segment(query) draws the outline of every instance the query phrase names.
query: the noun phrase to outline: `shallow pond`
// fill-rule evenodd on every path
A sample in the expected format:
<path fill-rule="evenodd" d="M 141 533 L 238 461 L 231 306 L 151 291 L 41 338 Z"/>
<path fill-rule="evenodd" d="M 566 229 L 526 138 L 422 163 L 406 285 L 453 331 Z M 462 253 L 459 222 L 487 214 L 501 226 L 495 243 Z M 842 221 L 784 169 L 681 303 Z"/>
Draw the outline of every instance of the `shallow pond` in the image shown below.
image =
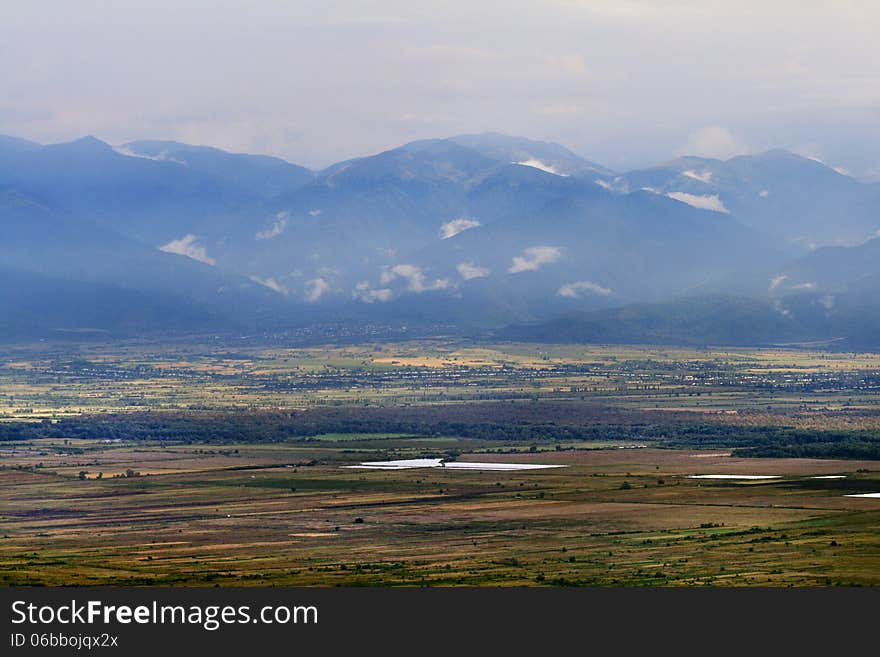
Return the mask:
<path fill-rule="evenodd" d="M 445 462 L 439 458 L 434 459 L 413 459 L 367 462 L 363 462 L 359 465 L 345 466 L 349 468 L 368 469 L 381 469 L 390 470 L 420 468 L 443 468 L 453 470 L 509 471 L 518 470 L 532 470 L 552 468 L 567 467 L 563 465 L 541 464 L 529 464 L 494 462 Z"/>

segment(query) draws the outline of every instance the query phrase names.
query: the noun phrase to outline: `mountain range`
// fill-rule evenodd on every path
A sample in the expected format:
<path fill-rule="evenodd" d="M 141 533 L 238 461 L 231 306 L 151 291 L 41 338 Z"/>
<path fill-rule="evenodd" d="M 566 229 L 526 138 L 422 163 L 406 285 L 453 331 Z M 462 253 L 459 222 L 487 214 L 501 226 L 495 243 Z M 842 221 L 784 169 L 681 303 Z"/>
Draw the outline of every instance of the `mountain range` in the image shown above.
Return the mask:
<path fill-rule="evenodd" d="M 139 333 L 280 330 L 323 322 L 443 325 L 457 331 L 515 339 L 751 344 L 821 341 L 861 348 L 880 347 L 880 185 L 861 182 L 820 162 L 780 150 L 717 160 L 684 156 L 649 169 L 618 173 L 556 144 L 490 133 L 419 141 L 315 171 L 273 157 L 235 153 L 169 141 L 137 141 L 114 146 L 92 137 L 47 146 L 12 137 L 0 137 L 0 338 L 90 332 L 114 335 Z"/>

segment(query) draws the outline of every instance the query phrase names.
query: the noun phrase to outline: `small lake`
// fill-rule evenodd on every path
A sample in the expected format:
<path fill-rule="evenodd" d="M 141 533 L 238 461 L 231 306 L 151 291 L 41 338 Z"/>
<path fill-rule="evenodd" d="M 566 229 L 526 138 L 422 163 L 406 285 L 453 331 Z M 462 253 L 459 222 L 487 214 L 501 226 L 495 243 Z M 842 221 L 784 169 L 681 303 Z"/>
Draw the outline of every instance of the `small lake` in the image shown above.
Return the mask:
<path fill-rule="evenodd" d="M 444 462 L 439 458 L 434 459 L 413 459 L 367 462 L 363 462 L 359 465 L 343 466 L 348 468 L 393 470 L 419 468 L 441 468 L 453 470 L 507 471 L 524 470 L 533 470 L 566 467 L 565 465 L 505 463 L 501 462 Z"/>
<path fill-rule="evenodd" d="M 401 469 L 442 467 L 442 459 L 437 458 L 435 459 L 412 459 L 368 462 L 362 462 L 360 465 L 344 466 L 349 468 L 374 469 Z"/>
<path fill-rule="evenodd" d="M 523 470 L 531 470 L 568 467 L 564 465 L 542 464 L 526 464 L 491 462 L 447 462 L 443 467 L 450 469 L 475 470 L 500 471 Z"/>
<path fill-rule="evenodd" d="M 781 476 L 773 475 L 749 475 L 727 474 L 705 474 L 701 475 L 689 475 L 688 478 L 695 479 L 709 479 L 732 480 L 756 480 L 777 479 Z"/>

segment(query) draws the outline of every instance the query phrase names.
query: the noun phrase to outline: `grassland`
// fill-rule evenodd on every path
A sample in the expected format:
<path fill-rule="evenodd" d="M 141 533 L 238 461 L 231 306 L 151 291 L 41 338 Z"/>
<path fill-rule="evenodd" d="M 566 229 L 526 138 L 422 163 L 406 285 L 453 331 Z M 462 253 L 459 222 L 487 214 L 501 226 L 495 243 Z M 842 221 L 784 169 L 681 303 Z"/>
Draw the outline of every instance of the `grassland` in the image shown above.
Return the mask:
<path fill-rule="evenodd" d="M 566 464 L 568 468 L 546 471 L 489 473 L 433 470 L 369 471 L 345 469 L 339 466 L 369 458 L 378 448 L 397 457 L 433 453 L 422 440 L 370 438 L 355 449 L 357 437 L 321 440 L 318 447 L 275 445 L 143 447 L 88 445 L 76 456 L 55 451 L 65 445 L 37 444 L 5 456 L 6 463 L 45 465 L 41 470 L 2 470 L 3 499 L 0 580 L 3 584 L 520 585 L 553 584 L 590 585 L 769 585 L 878 584 L 880 500 L 845 497 L 846 493 L 880 490 L 880 462 L 791 459 L 733 459 L 721 453 L 677 450 L 599 448 L 509 455 L 476 451 L 466 459 Z M 747 483 L 688 479 L 694 473 L 776 474 L 781 479 Z M 847 479 L 810 479 L 828 474 L 847 474 Z"/>
<path fill-rule="evenodd" d="M 880 356 L 781 350 L 703 350 L 515 345 L 480 346 L 439 340 L 414 343 L 298 349 L 158 345 L 12 346 L 0 351 L 0 423 L 6 427 L 33 426 L 38 432 L 0 442 L 0 584 L 351 585 L 649 585 L 694 586 L 874 585 L 880 583 L 880 500 L 846 495 L 880 491 L 880 460 L 813 458 L 742 458 L 730 455 L 739 443 L 771 429 L 873 436 L 879 428 Z M 344 468 L 361 461 L 428 456 L 567 465 L 561 469 L 518 472 L 427 470 L 373 471 Z M 690 479 L 693 474 L 766 474 L 779 479 L 748 481 Z M 367 418 L 375 430 L 335 430 L 352 419 Z M 192 419 L 196 438 L 167 430 Z"/>

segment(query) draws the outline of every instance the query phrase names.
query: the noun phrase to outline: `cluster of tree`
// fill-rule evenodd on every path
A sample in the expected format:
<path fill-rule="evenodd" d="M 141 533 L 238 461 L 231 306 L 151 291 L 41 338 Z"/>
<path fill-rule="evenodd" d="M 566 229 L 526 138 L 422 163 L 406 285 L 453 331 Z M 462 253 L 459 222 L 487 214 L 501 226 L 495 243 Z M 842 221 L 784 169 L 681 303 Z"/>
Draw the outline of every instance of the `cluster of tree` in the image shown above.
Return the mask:
<path fill-rule="evenodd" d="M 806 444 L 768 445 L 736 449 L 732 451 L 733 456 L 746 457 L 773 458 L 829 458 L 852 459 L 880 459 L 880 440 L 872 442 L 853 440 L 846 442 L 822 442 Z"/>
<path fill-rule="evenodd" d="M 665 417 L 663 422 L 644 422 L 644 415 L 584 405 L 515 403 L 493 403 L 370 408 L 338 407 L 295 412 L 147 412 L 82 416 L 53 422 L 0 424 L 0 440 L 25 440 L 41 438 L 164 441 L 183 443 L 244 443 L 306 441 L 317 435 L 336 433 L 386 433 L 419 436 L 454 436 L 489 441 L 520 441 L 538 444 L 580 441 L 633 440 L 671 448 L 733 448 L 737 456 L 880 458 L 880 432 L 863 430 L 811 430 L 772 426 L 747 426 L 697 421 L 692 417 Z"/>
<path fill-rule="evenodd" d="M 472 439 L 535 442 L 555 442 L 585 440 L 603 440 L 643 436 L 645 431 L 621 425 L 559 425 L 551 423 L 485 422 L 374 417 L 289 417 L 257 413 L 201 414 L 132 413 L 128 414 L 89 416 L 61 420 L 55 423 L 0 423 L 0 440 L 26 440 L 42 438 L 92 439 L 136 441 L 171 441 L 179 443 L 251 443 L 305 440 L 323 434 L 369 433 L 384 434 L 405 434 L 415 436 L 455 436 Z"/>
<path fill-rule="evenodd" d="M 329 433 L 403 433 L 417 435 L 453 435 L 485 439 L 528 440 L 544 439 L 553 440 L 583 439 L 595 434 L 600 438 L 612 437 L 602 427 L 606 425 L 627 425 L 636 422 L 641 415 L 596 405 L 546 402 L 522 403 L 508 402 L 407 406 L 367 407 L 324 407 L 301 411 L 242 411 L 214 412 L 206 411 L 146 412 L 88 415 L 38 423 L 0 423 L 0 440 L 26 440 L 38 438 L 72 439 L 79 438 L 114 440 L 172 440 L 186 442 L 274 442 Z"/>

